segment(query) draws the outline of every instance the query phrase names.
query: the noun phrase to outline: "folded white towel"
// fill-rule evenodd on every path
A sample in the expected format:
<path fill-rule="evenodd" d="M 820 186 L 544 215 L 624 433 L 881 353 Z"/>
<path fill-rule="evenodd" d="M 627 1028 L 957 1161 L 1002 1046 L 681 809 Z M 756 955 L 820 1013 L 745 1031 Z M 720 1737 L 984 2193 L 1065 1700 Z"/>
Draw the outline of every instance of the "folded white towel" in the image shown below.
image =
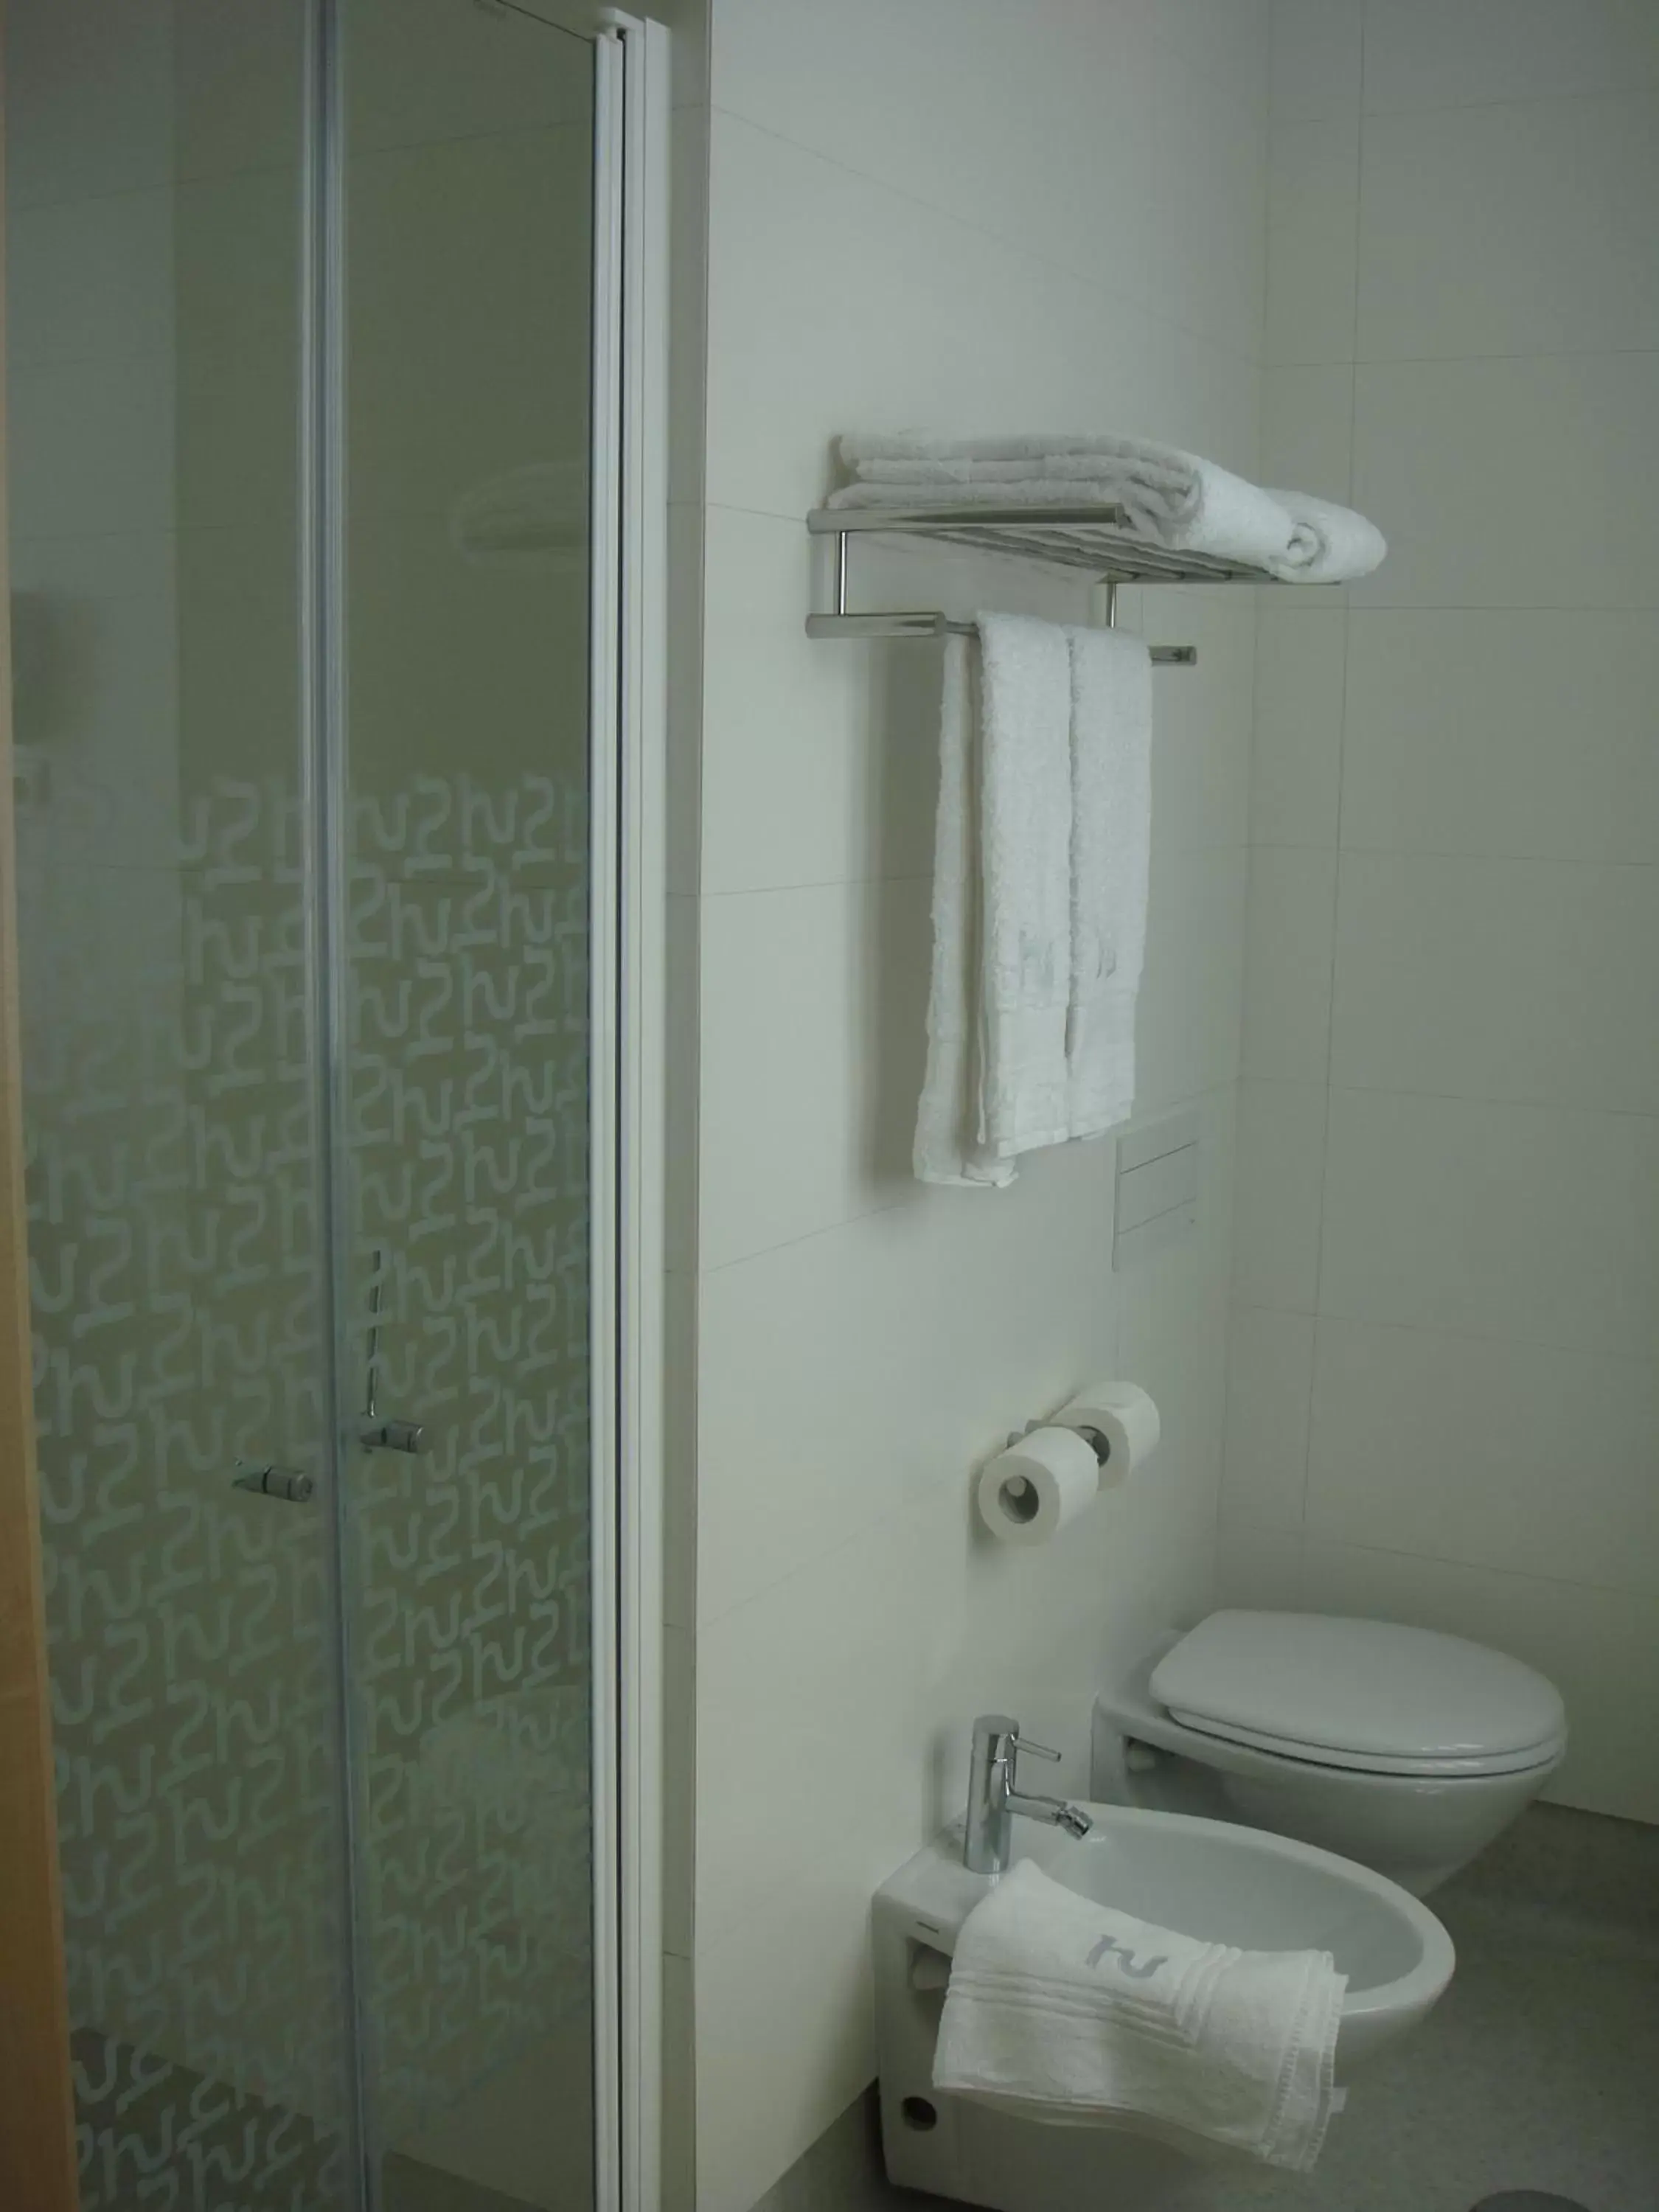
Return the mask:
<path fill-rule="evenodd" d="M 1331 582 L 1369 574 L 1387 552 L 1382 535 L 1363 516 L 1305 495 L 1267 490 L 1197 455 L 1154 442 L 1095 434 L 1054 433 L 979 439 L 947 439 L 917 434 L 842 437 L 840 454 L 856 480 L 830 495 L 830 507 L 971 507 L 987 502 L 1036 505 L 1117 505 L 1125 511 L 1127 533 L 1170 550 L 1188 551 L 1259 568 L 1285 581 Z"/>
<path fill-rule="evenodd" d="M 1297 2172 L 1313 2166 L 1335 2104 L 1332 2068 L 1346 1982 L 1326 1952 L 1253 1953 L 1192 1939 L 1094 1904 L 1054 1882 L 1029 1860 L 1013 1866 L 966 1918 L 958 1937 L 936 2047 L 935 2087 L 1042 2121 L 1126 2127 L 1188 2148 L 1213 2145 Z"/>
<path fill-rule="evenodd" d="M 942 701 L 927 1056 L 915 1141 L 915 1171 L 923 1182 L 1001 1186 L 1012 1180 L 1018 1153 L 1105 1131 L 1127 1117 L 1134 1100 L 1134 1012 L 1144 957 L 1150 812 L 1151 660 L 1144 643 L 1125 635 L 1060 628 L 1022 618 L 981 616 L 978 656 L 964 639 L 947 642 Z"/>
<path fill-rule="evenodd" d="M 1132 532 L 1161 545 L 1262 564 L 1291 550 L 1292 523 L 1281 504 L 1255 486 L 1200 457 L 1150 441 L 1080 433 L 957 441 L 909 435 L 840 440 L 841 456 L 860 479 L 831 495 L 830 506 L 970 505 L 990 500 L 1018 504 L 1119 504 L 1124 508 Z"/>
<path fill-rule="evenodd" d="M 1100 1134 L 1127 1119 L 1134 1102 L 1136 1007 L 1144 962 L 1148 892 L 1151 811 L 1152 665 L 1145 642 L 1123 632 L 1072 628 L 1066 634 L 1071 662 L 1073 793 L 1071 876 L 1073 979 L 1066 1048 L 1069 1133 L 1074 1139 Z"/>

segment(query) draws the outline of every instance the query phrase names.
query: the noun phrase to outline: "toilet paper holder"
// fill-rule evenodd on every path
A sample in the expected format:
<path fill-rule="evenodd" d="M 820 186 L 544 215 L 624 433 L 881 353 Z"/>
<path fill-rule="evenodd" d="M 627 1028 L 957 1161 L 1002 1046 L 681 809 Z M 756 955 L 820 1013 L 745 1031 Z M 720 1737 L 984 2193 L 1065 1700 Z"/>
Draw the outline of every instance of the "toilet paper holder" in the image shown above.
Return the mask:
<path fill-rule="evenodd" d="M 1114 1485 L 1150 1459 L 1159 1440 L 1161 1424 L 1156 1404 L 1139 1385 L 1116 1381 L 1094 1382 L 1073 1395 L 1055 1413 L 1028 1422 L 1023 1429 L 1008 1436 L 1007 1449 L 1012 1449 L 1041 1428 L 1066 1428 L 1077 1434 L 1092 1450 L 1104 1485 Z"/>

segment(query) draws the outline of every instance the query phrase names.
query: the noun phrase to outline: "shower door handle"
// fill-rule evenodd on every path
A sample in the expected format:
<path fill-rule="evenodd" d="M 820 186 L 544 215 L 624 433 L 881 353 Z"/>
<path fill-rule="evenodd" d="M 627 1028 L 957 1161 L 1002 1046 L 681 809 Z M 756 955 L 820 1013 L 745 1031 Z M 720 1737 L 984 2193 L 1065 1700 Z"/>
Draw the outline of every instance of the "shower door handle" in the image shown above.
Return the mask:
<path fill-rule="evenodd" d="M 369 1418 L 364 1420 L 359 1430 L 360 1443 L 367 1449 L 394 1451 L 412 1455 L 422 1455 L 428 1449 L 424 1425 L 396 1419 Z"/>
<path fill-rule="evenodd" d="M 308 1503 L 314 1492 L 314 1480 L 309 1474 L 277 1467 L 271 1463 L 238 1458 L 232 1486 L 237 1489 L 293 1503 Z"/>
<path fill-rule="evenodd" d="M 367 1347 L 365 1409 L 358 1438 L 364 1449 L 395 1451 L 410 1455 L 422 1455 L 428 1448 L 423 1425 L 379 1415 L 377 1406 L 377 1369 L 383 1276 L 383 1252 L 378 1249 L 373 1254 L 374 1281 L 370 1302 L 370 1327 Z"/>

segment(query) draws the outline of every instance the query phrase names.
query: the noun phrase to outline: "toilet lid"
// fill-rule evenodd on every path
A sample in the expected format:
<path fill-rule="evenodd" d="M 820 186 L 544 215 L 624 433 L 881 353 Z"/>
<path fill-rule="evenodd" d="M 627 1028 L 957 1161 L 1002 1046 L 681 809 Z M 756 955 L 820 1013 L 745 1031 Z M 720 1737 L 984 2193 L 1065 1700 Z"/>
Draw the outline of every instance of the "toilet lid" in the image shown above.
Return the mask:
<path fill-rule="evenodd" d="M 1311 1614 L 1226 1611 L 1211 1615 L 1160 1659 L 1149 1680 L 1152 1695 L 1176 1720 L 1201 1731 L 1323 1764 L 1391 1771 L 1513 1771 L 1553 1758 L 1564 1740 L 1565 1712 L 1559 1693 L 1547 1679 L 1519 1661 L 1464 1639 L 1394 1623 Z"/>

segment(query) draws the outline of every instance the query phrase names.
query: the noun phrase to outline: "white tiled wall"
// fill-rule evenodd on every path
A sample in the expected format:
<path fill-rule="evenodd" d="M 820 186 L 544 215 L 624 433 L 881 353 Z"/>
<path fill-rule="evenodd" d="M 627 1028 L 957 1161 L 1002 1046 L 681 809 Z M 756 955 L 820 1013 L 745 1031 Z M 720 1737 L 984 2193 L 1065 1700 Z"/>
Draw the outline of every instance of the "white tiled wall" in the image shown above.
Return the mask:
<path fill-rule="evenodd" d="M 809 643 L 800 626 L 820 574 L 802 520 L 831 482 L 831 439 L 842 428 L 1122 425 L 1255 466 L 1266 222 L 1267 0 L 1041 0 L 1013 11 L 990 0 L 714 0 L 711 91 L 707 502 L 696 517 L 705 576 L 700 836 L 687 842 L 680 927 L 701 932 L 696 1228 L 696 1583 L 680 1541 L 676 1649 L 696 1680 L 695 1971 L 698 2202 L 703 2212 L 745 2212 L 873 2074 L 866 1920 L 872 1888 L 958 1808 L 972 1714 L 1002 1705 L 1068 1751 L 1067 1785 L 1083 1786 L 1090 1700 L 1109 1648 L 1200 1611 L 1210 1590 L 1221 1449 L 1235 1089 L 1239 1054 L 1254 611 L 1248 594 L 1152 595 L 1125 614 L 1159 637 L 1199 643 L 1200 666 L 1159 679 L 1151 928 L 1141 1033 L 1141 1111 L 1194 1099 L 1205 1128 L 1206 1187 L 1200 1232 L 1114 1278 L 1109 1144 L 1036 1157 L 1007 1194 L 924 1191 L 908 1171 L 927 980 L 938 659 L 924 646 Z M 1110 1371 L 1128 1372 L 1161 1397 L 1167 1438 L 1153 1475 L 1050 1550 L 1000 1550 L 975 1528 L 970 1474 L 1010 1429 Z M 872 605 L 1016 605 L 1069 619 L 1086 611 L 1073 586 L 1025 570 L 861 549 L 854 586 Z"/>
<path fill-rule="evenodd" d="M 1659 12 L 1631 0 L 1275 0 L 1263 463 L 1269 476 L 1352 490 L 1391 538 L 1388 565 L 1340 604 L 1276 600 L 1260 621 L 1239 1194 L 1220 1588 L 1238 1600 L 1384 1613 L 1482 1638 L 1546 1667 L 1568 1696 L 1575 1742 L 1553 1794 L 1601 1809 L 1659 1820 L 1659 1501 L 1654 1451 L 1659 1311 L 1658 568 L 1650 518 L 1659 483 Z"/>

